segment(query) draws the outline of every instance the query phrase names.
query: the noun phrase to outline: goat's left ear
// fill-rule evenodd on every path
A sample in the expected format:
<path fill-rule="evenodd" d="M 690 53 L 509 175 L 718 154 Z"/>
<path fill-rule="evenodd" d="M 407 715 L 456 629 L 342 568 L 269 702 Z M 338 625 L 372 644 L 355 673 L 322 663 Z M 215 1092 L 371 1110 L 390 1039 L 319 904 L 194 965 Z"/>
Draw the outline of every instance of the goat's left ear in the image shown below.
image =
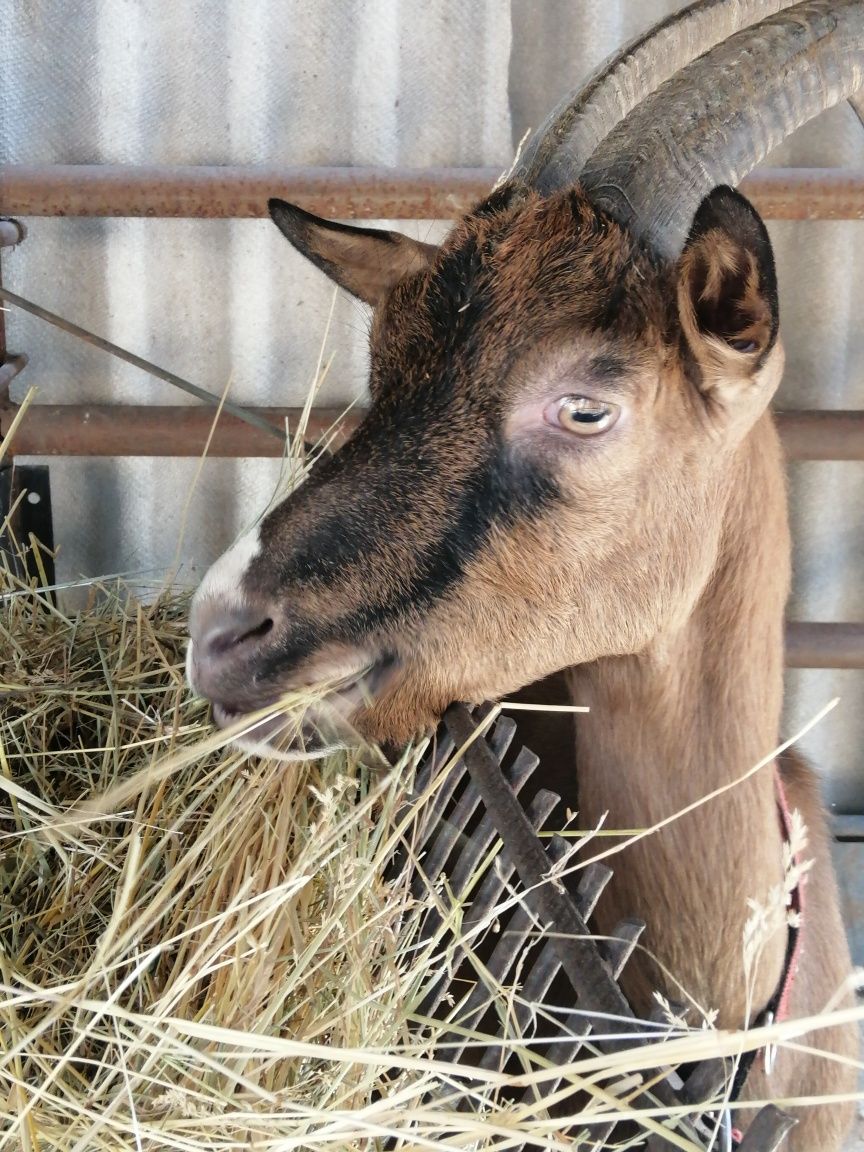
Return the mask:
<path fill-rule="evenodd" d="M 777 342 L 779 316 L 775 266 L 768 232 L 755 210 L 745 198 L 731 188 L 722 185 L 711 192 L 698 207 L 678 268 L 678 308 L 680 323 L 690 351 L 701 370 L 701 388 L 722 403 L 735 401 L 753 382 Z"/>
<path fill-rule="evenodd" d="M 373 307 L 380 303 L 400 279 L 422 269 L 433 259 L 437 248 L 395 232 L 346 225 L 322 219 L 280 199 L 273 198 L 268 201 L 268 208 L 273 221 L 292 245 L 339 285 Z"/>

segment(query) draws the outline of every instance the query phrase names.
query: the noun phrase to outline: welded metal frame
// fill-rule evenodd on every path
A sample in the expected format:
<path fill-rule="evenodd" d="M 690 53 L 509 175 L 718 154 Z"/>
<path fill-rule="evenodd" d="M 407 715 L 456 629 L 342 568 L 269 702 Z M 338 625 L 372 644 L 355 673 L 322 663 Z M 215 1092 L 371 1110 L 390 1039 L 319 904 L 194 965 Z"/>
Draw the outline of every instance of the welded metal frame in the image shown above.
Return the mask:
<path fill-rule="evenodd" d="M 187 218 L 256 218 L 265 216 L 268 196 L 281 195 L 318 214 L 340 218 L 451 218 L 461 214 L 486 193 L 500 173 L 490 168 L 411 169 L 308 167 L 157 167 L 78 165 L 30 166 L 0 165 L 0 215 Z M 199 456 L 213 423 L 209 407 L 93 404 L 33 405 L 16 435 L 15 450 L 21 456 Z M 750 175 L 741 186 L 765 218 L 804 220 L 864 219 L 864 169 L 766 169 Z M 780 434 L 790 460 L 864 460 L 864 411 L 777 412 Z M 793 622 L 787 628 L 787 664 L 794 667 L 864 668 L 864 624 Z M 235 458 L 280 456 L 284 445 L 272 428 L 296 425 L 299 409 L 250 408 L 242 418 L 224 411 L 209 448 L 210 456 Z M 3 314 L 0 310 L 0 439 L 18 410 L 8 397 L 8 383 L 26 364 L 26 355 L 6 356 Z M 313 411 L 308 434 L 312 438 L 331 427 L 339 412 L 322 409 Z M 0 219 L 0 246 L 21 242 L 25 233 L 18 221 Z M 350 434 L 363 413 L 348 415 L 342 436 Z"/>

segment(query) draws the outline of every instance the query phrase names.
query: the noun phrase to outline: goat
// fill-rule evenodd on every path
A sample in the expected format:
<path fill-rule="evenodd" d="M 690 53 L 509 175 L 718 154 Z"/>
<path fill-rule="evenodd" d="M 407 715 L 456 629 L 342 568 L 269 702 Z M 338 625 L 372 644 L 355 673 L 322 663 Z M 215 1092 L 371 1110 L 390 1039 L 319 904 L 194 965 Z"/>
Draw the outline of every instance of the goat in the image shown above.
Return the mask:
<path fill-rule="evenodd" d="M 195 596 L 190 619 L 189 676 L 221 725 L 279 699 L 286 689 L 341 678 L 350 682 L 351 727 L 365 738 L 397 745 L 433 728 L 450 701 L 496 699 L 564 669 L 572 700 L 591 709 L 576 725 L 579 819 L 587 829 L 605 813 L 612 828 L 652 825 L 735 779 L 777 746 L 782 695 L 783 625 L 790 557 L 783 461 L 768 406 L 783 373 L 771 240 L 753 207 L 730 187 L 795 127 L 854 92 L 864 79 L 864 5 L 858 0 L 814 0 L 792 6 L 703 0 L 626 50 L 555 112 L 507 177 L 434 248 L 397 234 L 324 221 L 279 200 L 270 201 L 271 217 L 293 246 L 372 310 L 370 410 L 356 434 L 214 565 Z M 801 1017 L 822 1009 L 851 971 L 813 773 L 789 757 L 622 852 L 603 910 L 601 929 L 634 912 L 646 918 L 648 953 L 630 965 L 624 987 L 637 1009 L 647 1011 L 654 988 L 675 994 L 676 980 L 703 1005 L 718 1008 L 720 1026 L 743 1026 L 773 1000 L 784 973 L 787 943 L 782 932 L 769 940 L 749 989 L 741 955 L 749 899 L 763 902 L 784 874 L 775 778 L 808 826 L 814 866 L 808 881 L 804 947 L 788 1010 Z M 758 1061 L 748 1075 L 743 1098 L 825 1095 L 852 1091 L 855 1029 L 837 1027 L 818 1034 L 829 1057 L 783 1049 L 769 1075 Z M 851 1108 L 841 1104 L 802 1109 L 789 1148 L 827 1152 L 839 1148 Z"/>

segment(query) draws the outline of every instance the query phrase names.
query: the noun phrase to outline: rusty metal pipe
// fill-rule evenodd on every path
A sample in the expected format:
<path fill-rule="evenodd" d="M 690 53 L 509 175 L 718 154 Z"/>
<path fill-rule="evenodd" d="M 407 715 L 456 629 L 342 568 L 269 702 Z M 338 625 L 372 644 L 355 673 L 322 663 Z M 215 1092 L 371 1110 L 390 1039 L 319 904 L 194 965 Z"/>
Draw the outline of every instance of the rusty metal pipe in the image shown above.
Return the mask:
<path fill-rule="evenodd" d="M 740 191 L 749 198 L 763 218 L 777 220 L 851 220 L 864 219 L 864 170 L 829 168 L 766 168 L 750 173 L 739 185 Z"/>
<path fill-rule="evenodd" d="M 786 455 L 788 460 L 864 460 L 864 411 L 826 410 L 775 411 L 775 417 Z"/>
<path fill-rule="evenodd" d="M 864 623 L 846 623 L 789 622 L 786 631 L 786 663 L 788 667 L 810 668 L 864 669 Z"/>
<path fill-rule="evenodd" d="M 460 215 L 477 200 L 487 195 L 501 171 L 493 168 L 437 169 L 254 167 L 67 165 L 36 167 L 0 165 L 0 211 L 26 216 L 112 216 L 244 218 L 265 217 L 268 197 L 280 196 L 321 215 L 337 217 L 449 219 Z"/>
<path fill-rule="evenodd" d="M 34 404 L 17 435 L 15 448 L 18 455 L 73 456 L 199 456 L 202 451 L 213 420 L 212 408 L 193 406 L 82 404 L 68 405 Z M 780 434 L 789 460 L 864 460 L 864 411 L 799 411 L 776 413 Z M 268 430 L 243 423 L 224 410 L 210 445 L 211 457 L 279 457 L 283 451 L 283 442 L 269 433 L 269 428 L 296 427 L 300 416 L 300 408 L 258 407 L 243 410 L 254 415 Z M 313 409 L 306 439 L 316 440 L 339 417 L 341 409 Z M 341 441 L 356 427 L 364 412 L 354 408 L 345 418 L 340 434 Z M 14 417 L 14 406 L 0 407 L 0 432 Z"/>
<path fill-rule="evenodd" d="M 129 456 L 196 457 L 202 454 L 215 414 L 210 407 L 181 405 L 173 406 L 89 404 L 65 405 L 33 404 L 15 437 L 15 454 L 25 456 Z M 301 408 L 257 408 L 247 410 L 257 418 L 256 426 L 241 421 L 223 409 L 209 449 L 209 456 L 230 458 L 281 457 L 285 448 L 284 439 L 271 434 L 270 429 L 281 430 L 287 418 L 290 428 L 296 428 L 301 414 Z M 339 417 L 343 409 L 313 409 L 306 433 L 307 440 L 316 441 Z M 11 422 L 15 409 L 12 405 L 0 409 L 0 436 Z M 343 441 L 359 421 L 359 413 L 349 415 L 340 434 Z"/>
<path fill-rule="evenodd" d="M 487 194 L 501 173 L 498 168 L 275 167 L 68 165 L 25 166 L 0 165 L 0 212 L 13 215 L 36 216 L 256 218 L 265 216 L 267 198 L 276 195 L 296 203 L 322 216 L 341 218 L 451 219 L 462 214 Z M 766 219 L 864 219 L 864 169 L 765 169 L 748 176 L 740 185 Z"/>

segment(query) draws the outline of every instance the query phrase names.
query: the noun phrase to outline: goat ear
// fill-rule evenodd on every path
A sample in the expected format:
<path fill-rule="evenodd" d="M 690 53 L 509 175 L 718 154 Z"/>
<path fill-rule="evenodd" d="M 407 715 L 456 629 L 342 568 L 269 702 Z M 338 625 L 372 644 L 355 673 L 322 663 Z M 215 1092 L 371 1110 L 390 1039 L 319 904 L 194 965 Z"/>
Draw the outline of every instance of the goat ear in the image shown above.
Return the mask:
<path fill-rule="evenodd" d="M 750 384 L 777 342 L 779 312 L 774 261 L 768 232 L 755 210 L 745 198 L 729 187 L 721 186 L 713 190 L 698 207 L 678 268 L 678 312 L 686 341 L 701 370 L 702 389 L 722 401 L 732 401 Z"/>
<path fill-rule="evenodd" d="M 435 247 L 412 239 L 396 232 L 351 226 L 325 220 L 313 215 L 290 203 L 275 198 L 267 201 L 271 219 L 293 246 L 343 288 L 373 307 L 380 303 L 396 283 L 410 273 L 418 271 L 430 263 L 436 251 Z"/>

